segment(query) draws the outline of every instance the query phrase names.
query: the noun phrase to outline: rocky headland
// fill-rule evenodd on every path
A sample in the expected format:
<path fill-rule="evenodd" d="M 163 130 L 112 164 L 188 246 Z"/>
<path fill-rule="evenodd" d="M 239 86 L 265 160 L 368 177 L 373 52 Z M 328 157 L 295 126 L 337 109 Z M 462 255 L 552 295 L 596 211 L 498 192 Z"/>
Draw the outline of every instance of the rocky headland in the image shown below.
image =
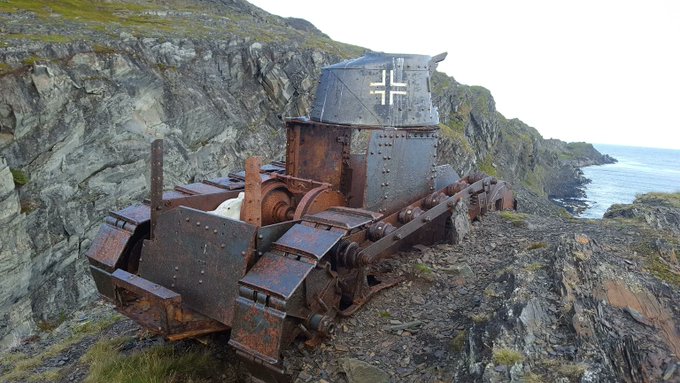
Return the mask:
<path fill-rule="evenodd" d="M 361 55 L 365 49 L 332 41 L 305 20 L 277 18 L 243 1 L 114 1 L 95 4 L 74 0 L 50 2 L 0 2 L 0 333 L 0 348 L 14 350 L 2 357 L 0 373 L 4 380 L 24 381 L 39 373 L 43 380 L 83 380 L 93 364 L 90 347 L 106 337 L 119 340 L 108 351 L 126 356 L 155 343 L 128 321 L 112 316 L 110 307 L 92 304 L 97 298 L 83 256 L 105 214 L 148 196 L 148 144 L 156 137 L 166 138 L 166 186 L 219 176 L 242 167 L 243 159 L 254 154 L 277 160 L 285 146 L 282 118 L 307 114 L 321 66 Z M 536 130 L 517 119 L 507 119 L 496 110 L 492 94 L 484 87 L 463 85 L 444 73 L 436 73 L 432 84 L 444 138 L 438 157 L 462 175 L 479 170 L 512 182 L 519 201 L 519 214 L 493 215 L 479 224 L 462 246 L 421 249 L 399 257 L 388 265 L 410 277 L 410 284 L 387 291 L 354 318 L 344 322 L 336 339 L 315 351 L 292 351 L 290 366 L 308 381 L 347 379 L 355 359 L 381 368 L 392 380 L 425 381 L 456 379 L 498 381 L 534 378 L 597 381 L 637 380 L 647 377 L 678 379 L 673 366 L 677 361 L 677 308 L 669 303 L 678 298 L 676 242 L 668 232 L 677 229 L 677 208 L 636 201 L 632 208 L 613 207 L 619 218 L 591 221 L 576 220 L 548 199 L 569 200 L 585 181 L 579 167 L 614 161 L 588 144 L 543 139 Z M 158 346 L 164 351 L 194 347 L 184 343 Z M 223 380 L 238 376 L 238 366 L 230 365 Z M 420 321 L 400 332 L 384 329 Z M 217 358 L 228 359 L 229 351 L 217 351 Z"/>

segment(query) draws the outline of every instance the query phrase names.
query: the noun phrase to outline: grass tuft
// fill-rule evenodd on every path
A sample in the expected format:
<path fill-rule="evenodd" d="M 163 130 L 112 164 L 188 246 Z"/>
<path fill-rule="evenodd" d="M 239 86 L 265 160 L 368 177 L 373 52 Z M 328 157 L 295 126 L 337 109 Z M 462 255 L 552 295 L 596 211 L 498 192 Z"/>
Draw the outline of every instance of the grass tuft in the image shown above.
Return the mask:
<path fill-rule="evenodd" d="M 528 246 L 527 250 L 532 250 L 546 248 L 547 246 L 548 245 L 544 242 L 534 242 Z"/>
<path fill-rule="evenodd" d="M 534 262 L 525 267 L 526 270 L 530 272 L 534 272 L 545 267 L 539 262 Z"/>
<path fill-rule="evenodd" d="M 464 350 L 467 339 L 467 332 L 463 330 L 458 332 L 455 337 L 451 340 L 450 344 L 451 348 L 452 351 L 458 353 L 462 352 Z"/>
<path fill-rule="evenodd" d="M 510 222 L 513 226 L 520 227 L 525 227 L 527 224 L 526 220 L 528 217 L 528 215 L 524 213 L 520 213 L 512 211 L 500 211 L 500 217 L 505 220 Z"/>
<path fill-rule="evenodd" d="M 391 317 L 391 313 L 388 311 L 382 311 L 378 313 L 378 316 L 382 318 L 389 318 Z"/>
<path fill-rule="evenodd" d="M 477 313 L 479 314 L 474 314 L 470 316 L 470 318 L 475 324 L 480 325 L 485 323 L 489 321 L 490 320 L 490 316 L 488 314 L 484 313 Z"/>
<path fill-rule="evenodd" d="M 423 263 L 419 263 L 414 265 L 414 269 L 417 270 L 415 271 L 421 274 L 430 274 L 432 273 L 432 269 L 426 264 Z"/>
<path fill-rule="evenodd" d="M 212 356 L 207 349 L 177 351 L 172 344 L 157 345 L 146 350 L 137 351 L 127 355 L 120 352 L 133 339 L 128 337 L 122 337 L 109 340 L 104 340 L 94 345 L 81 360 L 91 365 L 89 374 L 85 380 L 86 383 L 102 382 L 119 383 L 148 382 L 166 382 L 170 383 L 187 382 L 207 382 L 214 378 L 218 378 L 224 372 L 220 362 Z"/>
<path fill-rule="evenodd" d="M 539 362 L 542 367 L 556 374 L 561 377 L 566 377 L 570 381 L 579 381 L 585 372 L 587 367 L 584 363 L 574 363 L 569 361 L 557 359 L 546 359 Z"/>
<path fill-rule="evenodd" d="M 523 355 L 519 352 L 511 349 L 505 348 L 500 349 L 494 350 L 492 356 L 493 362 L 497 365 L 502 365 L 511 366 L 524 360 Z"/>

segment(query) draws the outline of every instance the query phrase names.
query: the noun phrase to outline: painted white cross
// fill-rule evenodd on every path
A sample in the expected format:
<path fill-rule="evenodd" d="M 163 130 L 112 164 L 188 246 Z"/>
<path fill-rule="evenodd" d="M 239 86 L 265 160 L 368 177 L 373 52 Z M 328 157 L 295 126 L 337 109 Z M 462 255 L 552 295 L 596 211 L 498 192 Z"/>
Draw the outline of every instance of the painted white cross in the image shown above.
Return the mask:
<path fill-rule="evenodd" d="M 381 95 L 381 105 L 385 105 L 386 99 L 386 94 L 389 93 L 389 105 L 393 105 L 394 95 L 407 95 L 406 90 L 393 90 L 393 88 L 400 87 L 406 88 L 407 83 L 394 82 L 394 71 L 390 69 L 390 80 L 388 84 L 386 84 L 386 70 L 382 70 L 382 82 L 373 82 L 369 83 L 369 87 L 383 87 L 386 89 L 369 90 L 371 95 L 377 94 Z"/>

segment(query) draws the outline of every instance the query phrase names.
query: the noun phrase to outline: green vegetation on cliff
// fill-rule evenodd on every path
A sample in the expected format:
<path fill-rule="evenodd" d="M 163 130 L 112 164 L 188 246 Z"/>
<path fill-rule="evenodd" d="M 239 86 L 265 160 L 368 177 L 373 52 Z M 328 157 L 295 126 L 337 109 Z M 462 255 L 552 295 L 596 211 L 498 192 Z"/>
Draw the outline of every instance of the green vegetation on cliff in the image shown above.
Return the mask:
<path fill-rule="evenodd" d="M 674 208 L 680 208 L 680 192 L 674 193 L 661 193 L 654 192 L 638 195 L 636 197 L 635 203 L 644 203 L 650 205 L 656 205 L 669 207 Z"/>
<path fill-rule="evenodd" d="M 55 0 L 48 2 L 33 0 L 0 0 L 0 22 L 16 15 L 26 16 L 20 29 L 7 22 L 8 27 L 0 33 L 0 46 L 23 41 L 51 43 L 66 43 L 79 40 L 96 41 L 117 38 L 122 31 L 140 37 L 207 39 L 218 40 L 236 37 L 262 43 L 294 43 L 302 49 L 318 49 L 347 58 L 357 56 L 364 52 L 363 48 L 336 42 L 322 34 L 297 29 L 285 19 L 271 15 L 245 2 L 235 1 L 229 5 L 209 2 L 188 2 L 176 0 L 162 1 L 134 1 L 116 0 L 95 2 L 84 0 Z M 23 33 L 26 29 L 35 30 L 37 33 Z"/>
<path fill-rule="evenodd" d="M 645 231 L 645 236 L 631 250 L 646 257 L 645 268 L 654 276 L 672 285 L 680 286 L 680 265 L 678 261 L 677 249 L 680 249 L 680 192 L 672 193 L 663 193 L 653 192 L 637 195 L 632 204 L 616 204 L 611 206 L 604 215 L 606 219 L 623 226 L 630 225 L 639 227 Z"/>

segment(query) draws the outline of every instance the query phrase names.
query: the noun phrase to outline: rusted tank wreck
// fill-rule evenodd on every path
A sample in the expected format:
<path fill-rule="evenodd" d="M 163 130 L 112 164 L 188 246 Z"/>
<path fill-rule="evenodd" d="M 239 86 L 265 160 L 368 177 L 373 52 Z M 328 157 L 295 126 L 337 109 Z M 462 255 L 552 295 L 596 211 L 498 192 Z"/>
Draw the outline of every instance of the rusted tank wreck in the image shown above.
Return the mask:
<path fill-rule="evenodd" d="M 248 158 L 244 171 L 163 191 L 162 140 L 152 143 L 151 195 L 149 200 L 109 214 L 87 254 L 95 282 L 101 295 L 115 303 L 119 311 L 153 331 L 175 340 L 221 331 L 230 331 L 229 343 L 249 365 L 254 378 L 265 381 L 285 380 L 280 351 L 297 338 L 305 338 L 310 346 L 332 333 L 336 317 L 354 314 L 373 294 L 399 281 L 376 273 L 374 266 L 403 247 L 446 240 L 452 235 L 451 218 L 453 209 L 462 200 L 468 204 L 470 219 L 492 210 L 513 209 L 515 202 L 509 183 L 484 176 L 459 178 L 450 165 L 436 165 L 440 118 L 431 100 L 430 77 L 436 66 L 445 56 L 370 53 L 363 57 L 324 67 L 310 118 L 295 118 L 286 120 L 287 144 L 285 161 L 262 165 L 259 157 Z"/>

